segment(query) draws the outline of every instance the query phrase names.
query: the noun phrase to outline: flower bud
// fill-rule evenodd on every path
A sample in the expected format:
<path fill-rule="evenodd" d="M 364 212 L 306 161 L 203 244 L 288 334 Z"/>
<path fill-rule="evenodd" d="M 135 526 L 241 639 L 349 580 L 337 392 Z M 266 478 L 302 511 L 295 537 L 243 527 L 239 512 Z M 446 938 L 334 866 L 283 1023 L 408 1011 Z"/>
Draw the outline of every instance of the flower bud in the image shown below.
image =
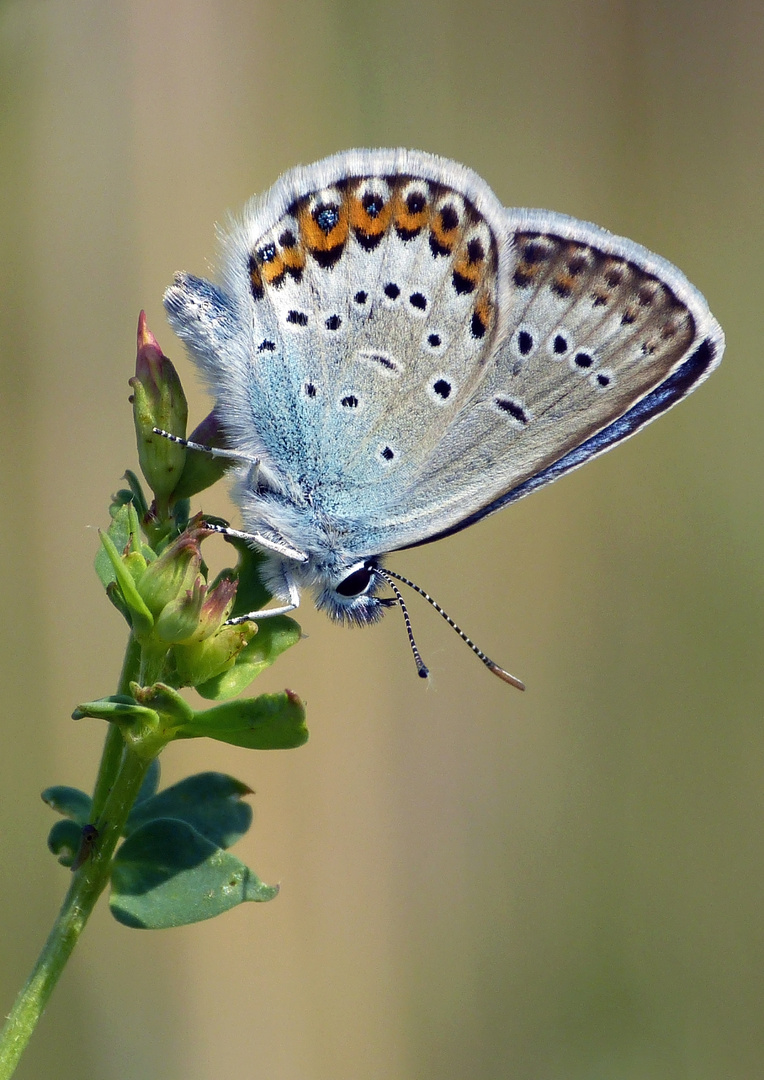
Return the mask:
<path fill-rule="evenodd" d="M 201 641 L 184 642 L 174 645 L 172 651 L 175 659 L 178 684 L 188 686 L 198 686 L 230 669 L 241 652 L 257 632 L 257 626 L 253 622 L 237 625 L 223 625 L 219 631 Z"/>
<path fill-rule="evenodd" d="M 193 641 L 203 641 L 219 631 L 230 614 L 236 596 L 238 583 L 234 576 L 222 576 L 215 585 L 207 594 L 202 606 L 196 630 L 193 635 Z"/>
<path fill-rule="evenodd" d="M 209 532 L 203 526 L 190 528 L 179 536 L 156 560 L 149 564 L 137 584 L 139 594 L 153 615 L 157 618 L 166 606 L 185 597 L 186 593 L 191 592 L 197 583 L 204 584 L 200 571 L 202 562 L 200 542 Z"/>
<path fill-rule="evenodd" d="M 155 632 L 162 641 L 170 643 L 186 640 L 191 637 L 198 628 L 199 620 L 206 589 L 200 578 L 196 579 L 191 589 L 165 605 L 157 619 L 155 626 Z"/>
<path fill-rule="evenodd" d="M 182 437 L 185 433 L 187 417 L 187 403 L 178 375 L 169 359 L 163 354 L 156 339 L 146 325 L 145 312 L 140 313 L 138 328 L 138 346 L 135 376 L 128 381 L 133 390 L 132 401 L 139 459 L 142 471 L 155 496 L 160 516 L 166 516 L 170 499 L 182 472 L 187 452 L 184 447 L 156 434 L 152 428 L 157 427 Z"/>

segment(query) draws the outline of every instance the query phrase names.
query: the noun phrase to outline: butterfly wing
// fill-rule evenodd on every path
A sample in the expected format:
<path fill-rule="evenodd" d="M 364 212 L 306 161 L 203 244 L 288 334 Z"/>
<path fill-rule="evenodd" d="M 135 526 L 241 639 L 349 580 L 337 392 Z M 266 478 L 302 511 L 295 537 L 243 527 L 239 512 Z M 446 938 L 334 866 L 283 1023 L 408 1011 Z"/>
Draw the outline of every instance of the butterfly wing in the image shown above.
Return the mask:
<path fill-rule="evenodd" d="M 460 530 L 575 468 L 624 440 L 689 394 L 721 362 L 724 334 L 701 296 L 675 267 L 634 243 L 586 223 L 547 211 L 507 211 L 514 257 L 509 288 L 504 297 L 510 312 L 506 338 L 488 363 L 487 372 L 426 462 L 406 498 L 406 521 L 397 522 L 389 535 L 375 538 L 383 550 L 420 543 Z"/>
<path fill-rule="evenodd" d="M 551 480 L 631 434 L 690 391 L 720 361 L 724 337 L 702 298 L 675 268 L 642 248 L 583 222 L 542 211 L 505 211 L 479 176 L 454 163 L 414 151 L 351 151 L 285 175 L 263 199 L 253 202 L 226 238 L 223 291 L 199 279 L 180 278 L 166 296 L 170 320 L 206 372 L 233 447 L 262 459 L 266 484 L 284 494 L 288 511 L 275 526 L 298 547 L 311 547 L 300 513 L 309 509 L 312 527 L 351 555 L 366 556 L 417 544 L 457 530 Z M 257 498 L 245 500 L 244 517 L 255 515 Z"/>

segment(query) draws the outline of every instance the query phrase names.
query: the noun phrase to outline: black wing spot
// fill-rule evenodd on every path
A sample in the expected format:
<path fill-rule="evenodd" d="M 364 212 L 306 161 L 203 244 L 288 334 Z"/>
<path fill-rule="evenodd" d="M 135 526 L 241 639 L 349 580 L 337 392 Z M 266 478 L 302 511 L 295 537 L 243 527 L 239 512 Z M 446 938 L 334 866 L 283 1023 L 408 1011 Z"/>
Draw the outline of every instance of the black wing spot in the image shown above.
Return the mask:
<path fill-rule="evenodd" d="M 391 359 L 383 353 L 363 352 L 360 355 L 361 359 L 378 364 L 390 371 L 398 371 L 398 365 Z"/>
<path fill-rule="evenodd" d="M 469 262 L 472 264 L 480 262 L 485 258 L 485 250 L 482 242 L 478 238 L 474 238 L 467 243 L 467 254 Z"/>
<path fill-rule="evenodd" d="M 308 322 L 308 317 L 307 313 L 295 310 L 290 310 L 288 313 L 286 318 L 288 323 L 304 327 Z"/>
<path fill-rule="evenodd" d="M 384 199 L 379 193 L 367 192 L 362 197 L 361 202 L 364 210 L 370 218 L 375 219 L 380 213 L 384 207 Z"/>
<path fill-rule="evenodd" d="M 332 315 L 326 319 L 325 325 L 328 330 L 334 331 L 339 329 L 342 321 L 340 316 L 335 314 L 336 315 Z"/>
<path fill-rule="evenodd" d="M 515 401 L 510 399 L 496 397 L 494 401 L 497 407 L 502 411 L 507 413 L 515 420 L 523 424 L 527 424 L 529 419 L 527 414 L 521 405 Z"/>
<path fill-rule="evenodd" d="M 341 399 L 341 405 L 346 408 L 357 408 L 359 403 L 358 398 L 353 395 L 349 395 Z"/>
<path fill-rule="evenodd" d="M 456 228 L 459 223 L 459 217 L 457 212 L 453 205 L 447 204 L 440 210 L 440 218 L 444 231 L 450 231 Z"/>
<path fill-rule="evenodd" d="M 257 253 L 259 259 L 261 263 L 270 263 L 276 256 L 277 251 L 275 243 L 270 243 L 263 246 Z"/>
<path fill-rule="evenodd" d="M 251 254 L 248 259 L 247 267 L 250 280 L 250 287 L 254 300 L 261 300 L 264 296 L 264 287 L 261 272 L 255 255 Z"/>
<path fill-rule="evenodd" d="M 391 300 L 397 299 L 400 294 L 400 289 L 398 285 L 392 282 L 388 282 L 384 287 L 384 294 Z"/>
<path fill-rule="evenodd" d="M 267 351 L 272 352 L 276 350 L 276 345 L 274 341 L 268 339 L 264 339 L 258 347 L 258 352 L 263 352 Z"/>
<path fill-rule="evenodd" d="M 522 257 L 525 262 L 532 264 L 543 261 L 547 257 L 548 253 L 543 245 L 531 241 L 525 244 L 522 253 Z"/>
<path fill-rule="evenodd" d="M 523 330 L 518 333 L 518 347 L 521 355 L 525 356 L 533 349 L 533 336 L 528 332 Z"/>
<path fill-rule="evenodd" d="M 606 387 L 610 384 L 611 380 L 610 376 L 599 372 L 596 376 L 596 380 L 598 384 L 602 387 Z"/>
<path fill-rule="evenodd" d="M 424 295 L 420 292 L 415 292 L 410 295 L 409 300 L 410 304 L 415 308 L 419 310 L 425 310 L 427 305 L 427 301 Z"/>
<path fill-rule="evenodd" d="M 593 358 L 588 354 L 584 352 L 580 352 L 576 354 L 574 362 L 579 368 L 588 368 L 592 366 L 593 362 Z"/>
<path fill-rule="evenodd" d="M 415 191 L 408 194 L 405 201 L 408 212 L 413 215 L 417 215 L 421 213 L 425 207 L 426 203 L 426 198 L 422 192 Z"/>
<path fill-rule="evenodd" d="M 285 248 L 291 248 L 295 247 L 297 242 L 294 234 L 291 230 L 287 229 L 279 236 L 279 244 Z"/>
<path fill-rule="evenodd" d="M 436 394 L 444 400 L 445 400 L 450 396 L 452 388 L 451 384 L 446 379 L 438 379 L 433 385 L 433 389 Z"/>
<path fill-rule="evenodd" d="M 476 282 L 455 270 L 452 275 L 452 282 L 455 292 L 459 295 L 469 294 L 475 290 L 476 286 Z"/>
<path fill-rule="evenodd" d="M 339 221 L 339 208 L 335 205 L 322 203 L 315 207 L 312 214 L 314 220 L 320 229 L 327 235 L 336 227 Z"/>
<path fill-rule="evenodd" d="M 367 292 L 363 290 L 359 290 L 354 296 L 354 300 L 357 304 L 361 305 L 365 304 L 368 298 Z"/>
<path fill-rule="evenodd" d="M 306 396 L 311 399 L 316 397 L 317 391 L 315 384 L 309 382 L 304 385 L 304 391 Z"/>
<path fill-rule="evenodd" d="M 387 445 L 381 452 L 381 456 L 387 461 L 389 461 L 393 459 L 395 455 L 393 450 Z"/>
<path fill-rule="evenodd" d="M 554 352 L 559 355 L 563 354 L 567 351 L 568 345 L 566 338 L 562 335 L 559 334 L 554 337 L 553 348 Z"/>
<path fill-rule="evenodd" d="M 431 347 L 435 348 L 439 347 L 441 343 L 441 337 L 437 334 L 433 333 L 428 336 L 428 343 Z"/>
<path fill-rule="evenodd" d="M 473 313 L 471 321 L 471 332 L 473 337 L 480 339 L 484 337 L 487 329 L 487 325 L 483 317 L 477 311 Z"/>

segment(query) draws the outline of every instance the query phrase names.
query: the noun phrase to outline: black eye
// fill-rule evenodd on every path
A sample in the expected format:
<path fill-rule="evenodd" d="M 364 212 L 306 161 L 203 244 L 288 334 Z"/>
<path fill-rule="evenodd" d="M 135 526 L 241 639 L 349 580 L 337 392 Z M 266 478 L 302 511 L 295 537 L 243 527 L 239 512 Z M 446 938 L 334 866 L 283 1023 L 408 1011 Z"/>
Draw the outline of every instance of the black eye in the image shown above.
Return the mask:
<path fill-rule="evenodd" d="M 367 590 L 371 581 L 373 574 L 372 570 L 365 566 L 363 566 L 351 573 L 337 585 L 335 591 L 340 595 L 351 598 L 362 594 Z"/>

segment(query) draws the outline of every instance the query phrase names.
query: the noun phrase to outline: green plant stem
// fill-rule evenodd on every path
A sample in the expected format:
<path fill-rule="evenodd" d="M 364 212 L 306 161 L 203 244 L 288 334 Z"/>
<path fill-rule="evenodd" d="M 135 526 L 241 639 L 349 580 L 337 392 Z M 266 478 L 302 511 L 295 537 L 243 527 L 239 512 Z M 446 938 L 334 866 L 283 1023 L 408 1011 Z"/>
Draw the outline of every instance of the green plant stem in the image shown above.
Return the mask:
<path fill-rule="evenodd" d="M 0 1080 L 10 1078 L 41 1016 L 47 1002 L 101 894 L 109 881 L 112 857 L 151 760 L 141 757 L 124 744 L 120 730 L 111 725 L 106 739 L 95 790 L 103 805 L 94 822 L 98 828 L 98 837 L 93 852 L 73 875 L 68 892 L 42 951 L 25 985 L 20 992 L 0 1035 Z M 139 659 L 132 638 L 127 651 L 120 684 L 120 693 L 133 676 Z"/>
<path fill-rule="evenodd" d="M 103 807 L 119 770 L 124 750 L 124 741 L 120 731 L 116 725 L 110 725 L 106 737 L 93 794 L 91 819 L 94 823 L 102 818 Z M 130 682 L 138 678 L 141 660 L 141 649 L 131 632 L 126 650 L 118 685 L 117 694 L 128 695 Z"/>

